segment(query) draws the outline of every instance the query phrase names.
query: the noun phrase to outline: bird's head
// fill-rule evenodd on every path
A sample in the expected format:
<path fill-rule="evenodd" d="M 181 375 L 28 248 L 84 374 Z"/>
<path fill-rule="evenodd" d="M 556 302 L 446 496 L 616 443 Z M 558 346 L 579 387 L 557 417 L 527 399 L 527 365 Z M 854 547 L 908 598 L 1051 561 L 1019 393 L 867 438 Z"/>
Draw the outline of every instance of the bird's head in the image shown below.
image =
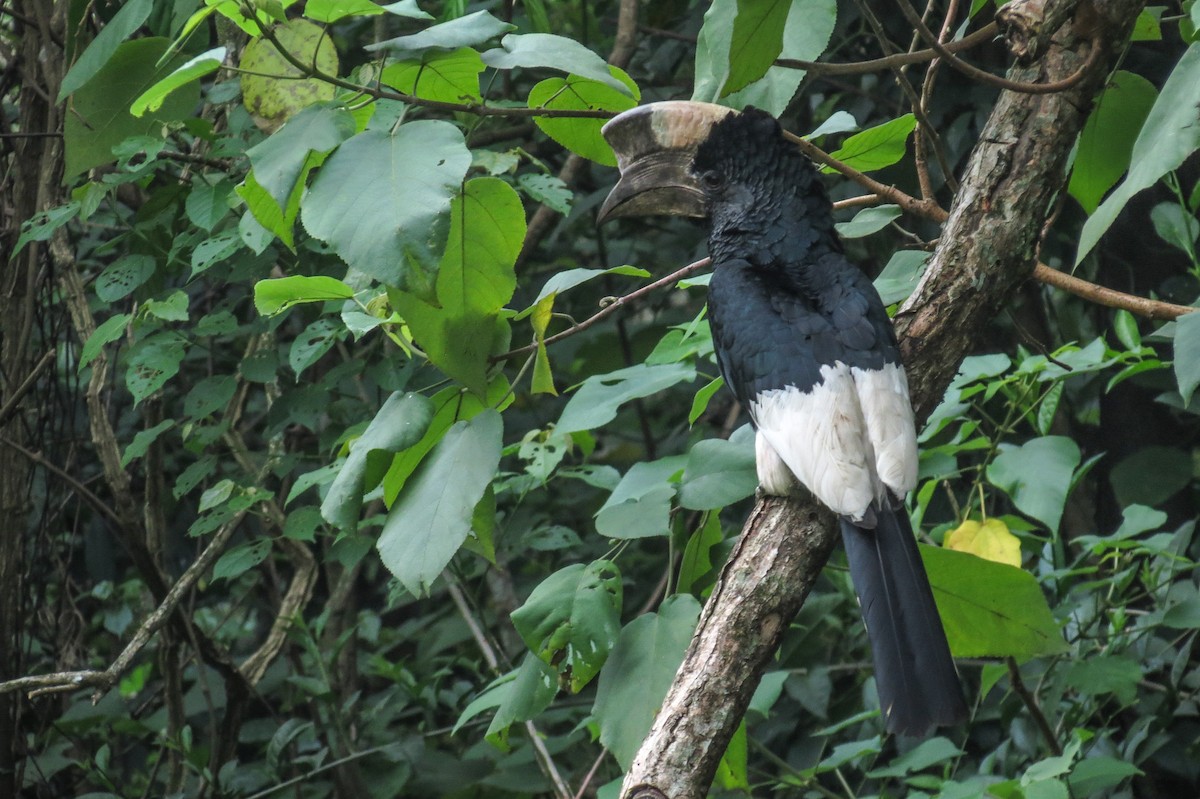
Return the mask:
<path fill-rule="evenodd" d="M 622 216 L 649 215 L 672 215 L 711 218 L 714 235 L 733 233 L 762 233 L 782 219 L 808 215 L 814 202 L 828 205 L 812 164 L 785 138 L 778 122 L 767 113 L 751 107 L 741 112 L 713 104 L 685 101 L 668 101 L 636 107 L 610 120 L 601 131 L 617 156 L 621 176 L 600 210 L 598 222 Z"/>

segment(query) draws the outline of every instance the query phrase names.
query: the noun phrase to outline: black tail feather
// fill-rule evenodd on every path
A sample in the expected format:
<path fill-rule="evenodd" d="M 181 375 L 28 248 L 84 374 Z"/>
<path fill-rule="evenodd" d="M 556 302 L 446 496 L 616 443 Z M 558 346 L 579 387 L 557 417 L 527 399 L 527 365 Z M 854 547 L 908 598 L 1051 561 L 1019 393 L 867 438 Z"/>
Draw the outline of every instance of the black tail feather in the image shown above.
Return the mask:
<path fill-rule="evenodd" d="M 857 527 L 846 518 L 841 518 L 841 529 L 851 574 L 872 649 L 878 693 L 888 732 L 923 737 L 935 726 L 953 725 L 966 720 L 968 710 L 910 523 L 904 511 L 875 507 L 878 525 L 874 530 Z"/>

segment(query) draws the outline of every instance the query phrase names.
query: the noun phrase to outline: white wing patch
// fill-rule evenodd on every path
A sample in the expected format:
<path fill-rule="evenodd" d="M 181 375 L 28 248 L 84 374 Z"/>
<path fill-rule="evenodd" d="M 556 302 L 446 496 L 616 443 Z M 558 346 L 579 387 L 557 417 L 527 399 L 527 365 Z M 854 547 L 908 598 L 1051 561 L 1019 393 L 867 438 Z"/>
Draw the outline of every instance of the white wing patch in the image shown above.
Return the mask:
<path fill-rule="evenodd" d="M 898 496 L 904 496 L 916 486 L 918 465 L 916 434 L 906 374 L 900 364 L 885 364 L 882 370 L 869 370 L 853 368 L 851 372 L 857 389 L 858 398 L 867 426 L 869 440 L 874 451 L 876 470 L 880 480 Z"/>
<path fill-rule="evenodd" d="M 867 431 L 850 369 L 839 362 L 821 368 L 822 381 L 806 393 L 792 386 L 760 393 L 751 404 L 750 410 L 760 434 L 801 483 L 834 512 L 857 520 L 862 518 L 875 495 L 877 484 Z"/>
<path fill-rule="evenodd" d="M 887 487 L 902 496 L 916 485 L 917 450 L 906 378 L 901 366 L 889 364 L 879 371 L 857 369 L 838 362 L 821 367 L 821 382 L 805 393 L 793 386 L 762 392 L 751 402 L 749 410 L 757 426 L 756 451 L 759 480 L 766 494 L 789 494 L 793 476 L 835 513 L 862 522 L 873 500 L 885 500 Z"/>

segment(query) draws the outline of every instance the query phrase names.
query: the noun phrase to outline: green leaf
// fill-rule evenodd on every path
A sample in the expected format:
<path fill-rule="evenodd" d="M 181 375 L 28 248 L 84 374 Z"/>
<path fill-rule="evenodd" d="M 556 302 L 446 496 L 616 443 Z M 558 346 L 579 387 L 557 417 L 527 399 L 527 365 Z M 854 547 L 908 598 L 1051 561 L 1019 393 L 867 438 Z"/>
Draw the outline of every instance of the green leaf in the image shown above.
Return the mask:
<path fill-rule="evenodd" d="M 225 230 L 202 242 L 196 246 L 191 254 L 191 279 L 237 252 L 244 245 L 237 230 Z"/>
<path fill-rule="evenodd" d="M 79 353 L 79 365 L 80 371 L 99 355 L 105 344 L 118 340 L 125 331 L 125 327 L 133 317 L 126 313 L 118 313 L 115 317 L 110 317 L 97 327 L 83 344 L 83 348 Z"/>
<path fill-rule="evenodd" d="M 227 579 L 234 579 L 262 562 L 270 552 L 272 541 L 268 539 L 240 544 L 223 554 L 213 567 L 212 580 Z"/>
<path fill-rule="evenodd" d="M 722 97 L 742 88 L 764 76 L 782 50 L 784 28 L 789 15 L 791 0 L 738 0 L 736 14 L 729 46 L 729 74 L 721 91 Z"/>
<path fill-rule="evenodd" d="M 304 4 L 303 10 L 304 16 L 317 22 L 332 23 L 349 16 L 372 16 L 385 13 L 385 9 L 370 0 L 308 0 Z"/>
<path fill-rule="evenodd" d="M 700 605 L 691 595 L 675 595 L 666 599 L 656 613 L 648 613 L 635 619 L 624 628 L 600 675 L 593 714 L 600 727 L 600 741 L 616 758 L 622 769 L 628 770 L 639 746 L 648 731 L 681 662 L 699 616 Z"/>
<path fill-rule="evenodd" d="M 558 691 L 554 672 L 533 654 L 527 654 L 520 667 L 496 679 L 463 710 L 451 734 L 456 733 L 465 723 L 485 710 L 498 708 L 487 732 L 489 739 L 505 730 L 514 723 L 519 723 L 533 719 L 549 706 Z"/>
<path fill-rule="evenodd" d="M 126 373 L 126 385 L 137 404 L 160 388 L 179 371 L 181 361 L 185 353 L 184 342 L 177 337 L 164 335 L 146 339 L 136 344 L 132 348 Z"/>
<path fill-rule="evenodd" d="M 391 508 L 377 544 L 382 561 L 413 596 L 425 594 L 470 533 L 473 511 L 492 479 L 499 463 L 502 441 L 502 422 L 499 413 L 489 408 L 468 421 L 458 422 L 449 429 Z"/>
<path fill-rule="evenodd" d="M 676 593 L 694 593 L 703 587 L 705 582 L 709 582 L 713 571 L 712 550 L 724 540 L 719 513 L 706 513 L 704 524 L 689 537 L 680 561 Z"/>
<path fill-rule="evenodd" d="M 746 497 L 753 495 L 758 485 L 755 454 L 755 431 L 748 425 L 743 425 L 727 440 L 717 438 L 697 442 L 688 453 L 687 462 L 679 490 L 679 505 L 694 510 L 706 510 L 722 508 Z"/>
<path fill-rule="evenodd" d="M 746 724 L 743 719 L 734 733 L 718 766 L 715 782 L 725 790 L 739 791 L 750 796 L 750 788 L 747 771 L 748 749 Z"/>
<path fill-rule="evenodd" d="M 226 56 L 227 48 L 220 46 L 200 54 L 186 61 L 169 74 L 155 83 L 134 99 L 130 106 L 130 113 L 135 117 L 142 117 L 147 111 L 154 112 L 158 111 L 169 94 L 180 88 L 220 69 Z"/>
<path fill-rule="evenodd" d="M 1107 192 L 1128 168 L 1135 140 L 1157 96 L 1157 91 L 1149 81 L 1135 73 L 1119 70 L 1112 75 L 1107 86 L 1098 99 L 1079 137 L 1068 190 L 1089 214 L 1094 212 Z"/>
<path fill-rule="evenodd" d="M 1132 705 L 1137 697 L 1138 685 L 1143 677 L 1143 669 L 1140 663 L 1131 656 L 1124 654 L 1094 654 L 1088 658 L 1075 660 L 1070 664 L 1065 676 L 1067 683 L 1084 695 L 1095 695 L 1114 694 L 1121 705 Z"/>
<path fill-rule="evenodd" d="M 324 154 L 332 150 L 355 133 L 355 120 L 348 110 L 313 104 L 291 118 L 269 137 L 248 150 L 247 154 L 253 167 L 253 179 L 268 193 L 279 210 L 287 209 L 294 197 L 297 203 L 304 179 L 310 169 L 321 162 L 310 157 L 315 153 Z M 251 209 L 262 222 L 262 218 L 252 205 Z"/>
<path fill-rule="evenodd" d="M 122 455 L 120 463 L 121 467 L 127 467 L 132 461 L 145 455 L 152 443 L 158 439 L 161 434 L 175 426 L 175 420 L 167 419 L 148 429 L 139 431 Z"/>
<path fill-rule="evenodd" d="M 535 588 L 523 605 L 511 613 L 511 621 L 531 651 L 544 662 L 555 668 L 572 693 L 578 693 L 599 671 L 616 642 L 619 631 L 622 602 L 621 575 L 615 564 L 607 560 L 598 560 L 588 564 L 572 564 L 550 575 Z"/>
<path fill-rule="evenodd" d="M 446 121 L 421 120 L 397 126 L 394 132 L 369 130 L 348 139 L 325 163 L 302 201 L 302 221 L 310 234 L 330 244 L 350 266 L 386 284 L 428 295 L 433 290 L 433 273 L 445 247 L 448 230 L 448 212 L 472 159 L 459 129 Z"/>
<path fill-rule="evenodd" d="M 242 94 L 245 107 L 264 130 L 274 130 L 300 111 L 318 102 L 332 100 L 336 90 L 332 84 L 316 78 L 303 78 L 305 73 L 287 61 L 272 42 L 264 38 L 254 38 L 243 50 L 240 61 Z M 273 32 L 281 47 L 300 61 L 327 75 L 338 75 L 339 63 L 336 47 L 322 27 L 304 19 L 296 18 L 274 27 Z"/>
<path fill-rule="evenodd" d="M 723 378 L 717 377 L 704 386 L 696 392 L 688 417 L 689 425 L 694 425 L 697 420 L 704 414 L 712 397 L 724 384 Z"/>
<path fill-rule="evenodd" d="M 310 276 L 296 275 L 291 277 L 269 279 L 258 281 L 254 287 L 254 304 L 258 313 L 264 316 L 273 316 L 297 304 L 350 299 L 354 298 L 354 291 L 343 281 L 328 276 Z"/>
<path fill-rule="evenodd" d="M 631 400 L 651 395 L 682 382 L 690 382 L 696 378 L 694 369 L 681 363 L 653 366 L 637 365 L 609 373 L 588 378 L 573 395 L 562 412 L 556 429 L 562 432 L 573 432 L 593 429 L 607 423 L 615 417 L 621 405 Z"/>
<path fill-rule="evenodd" d="M 122 6 L 104 26 L 71 67 L 63 78 L 56 102 L 61 102 L 81 87 L 85 85 L 105 67 L 123 42 L 139 29 L 149 16 L 154 6 L 153 0 L 131 0 Z"/>
<path fill-rule="evenodd" d="M 610 75 L 626 86 L 625 92 L 618 91 L 607 84 L 596 80 L 573 75 L 563 78 L 556 77 L 543 80 L 531 89 L 528 96 L 528 107 L 561 110 L 602 110 L 620 112 L 634 107 L 640 99 L 640 90 L 623 70 L 609 65 Z M 534 117 L 534 123 L 548 136 L 572 152 L 607 166 L 616 166 L 615 156 L 600 132 L 604 119 Z"/>
<path fill-rule="evenodd" d="M 894 220 L 900 217 L 902 212 L 899 206 L 889 204 L 865 208 L 858 212 L 852 221 L 834 224 L 836 231 L 844 239 L 859 238 L 864 237 L 883 229 Z"/>
<path fill-rule="evenodd" d="M 547 206 L 552 210 L 565 216 L 570 213 L 574 196 L 570 188 L 557 176 L 538 173 L 525 173 L 517 177 L 518 186 L 532 199 Z"/>
<path fill-rule="evenodd" d="M 21 224 L 21 231 L 13 251 L 13 255 L 19 253 L 28 242 L 35 241 L 46 241 L 52 236 L 54 232 L 78 215 L 80 208 L 80 202 L 72 201 L 64 205 L 57 206 L 35 214 Z"/>
<path fill-rule="evenodd" d="M 906 300 L 915 289 L 930 254 L 919 250 L 900 250 L 893 253 L 887 264 L 875 280 L 874 285 L 886 306 Z"/>
<path fill-rule="evenodd" d="M 476 311 L 457 316 L 405 292 L 392 292 L 391 297 L 393 305 L 409 327 L 413 337 L 432 363 L 447 375 L 459 381 L 478 396 L 483 396 L 488 386 L 489 357 L 508 336 L 507 322 L 495 315 L 485 315 Z"/>
<path fill-rule="evenodd" d="M 146 313 L 166 321 L 187 321 L 189 298 L 185 292 L 176 289 L 164 300 L 147 300 L 143 307 Z"/>
<path fill-rule="evenodd" d="M 939 736 L 925 741 L 891 761 L 886 767 L 873 769 L 865 775 L 873 780 L 888 777 L 905 777 L 913 773 L 922 771 L 934 765 L 951 761 L 963 755 L 964 751 L 947 738 Z"/>
<path fill-rule="evenodd" d="M 889 166 L 901 160 L 905 155 L 907 139 L 914 130 L 916 122 L 913 114 L 909 113 L 898 118 L 865 130 L 848 138 L 838 150 L 831 154 L 834 158 L 859 171 L 868 172 Z M 829 167 L 823 167 L 822 172 L 833 173 L 837 171 Z"/>
<path fill-rule="evenodd" d="M 1162 39 L 1160 18 L 1165 7 L 1159 6 L 1156 14 L 1154 9 L 1145 8 L 1141 11 L 1135 21 L 1135 25 L 1130 38 L 1130 42 L 1149 41 L 1158 41 Z"/>
<path fill-rule="evenodd" d="M 454 103 L 482 103 L 479 78 L 484 69 L 484 64 L 478 52 L 471 48 L 465 47 L 449 52 L 430 51 L 424 54 L 421 59 L 407 60 L 391 64 L 384 68 L 380 76 L 380 81 L 400 92 L 429 100 Z"/>
<path fill-rule="evenodd" d="M 1044 523 L 1052 533 L 1057 532 L 1065 503 L 1070 490 L 1075 467 L 1079 465 L 1081 457 L 1078 445 L 1071 439 L 1059 436 L 1043 436 L 1029 441 L 1018 447 L 1004 446 L 987 470 L 987 479 L 995 486 L 1005 491 L 1022 512 Z"/>
<path fill-rule="evenodd" d="M 692 101 L 715 102 L 722 96 L 722 90 L 729 77 L 730 46 L 738 8 L 736 0 L 713 0 L 703 18 L 703 23 L 697 38 Z"/>
<path fill-rule="evenodd" d="M 1013 657 L 1019 660 L 1063 652 L 1066 646 L 1039 586 L 1033 576 L 1021 569 L 952 550 L 921 545 L 920 549 L 952 652 L 957 657 Z"/>
<path fill-rule="evenodd" d="M 503 70 L 518 68 L 548 68 L 601 82 L 621 93 L 632 96 L 631 88 L 612 74 L 607 63 L 598 55 L 579 42 L 566 37 L 543 33 L 507 34 L 501 41 L 501 47 L 489 50 L 482 54 L 483 61 L 490 67 Z"/>
<path fill-rule="evenodd" d="M 219 375 L 206 378 L 194 384 L 189 390 L 184 398 L 184 415 L 193 420 L 201 420 L 225 408 L 234 395 L 238 384 L 236 378 L 231 375 Z"/>
<path fill-rule="evenodd" d="M 1113 327 L 1118 339 L 1127 350 L 1135 352 L 1139 351 L 1143 345 L 1137 319 L 1128 311 L 1121 309 L 1114 314 Z"/>
<path fill-rule="evenodd" d="M 358 524 L 364 494 L 377 486 L 392 463 L 391 454 L 408 448 L 418 443 L 429 429 L 434 413 L 434 403 L 421 394 L 396 392 L 390 396 L 358 439 L 351 444 L 348 456 L 340 468 L 321 505 L 321 515 L 331 524 L 345 530 L 354 530 Z"/>
<path fill-rule="evenodd" d="M 385 50 L 389 56 L 397 60 L 406 60 L 419 57 L 428 50 L 453 50 L 480 45 L 502 34 L 515 29 L 514 25 L 501 21 L 485 11 L 480 11 L 435 25 L 417 33 L 398 37 L 364 47 L 369 52 Z"/>
<path fill-rule="evenodd" d="M 651 276 L 648 271 L 628 266 L 620 266 L 608 269 L 592 269 L 580 268 L 565 270 L 554 274 L 545 283 L 530 308 L 548 297 L 557 295 L 581 284 L 607 274 L 617 274 L 647 278 Z"/>
<path fill-rule="evenodd" d="M 1074 796 L 1099 796 L 1118 785 L 1127 778 L 1143 774 L 1142 770 L 1127 761 L 1102 755 L 1086 758 L 1077 762 L 1067 778 Z"/>
<path fill-rule="evenodd" d="M 514 265 L 522 246 L 526 230 L 525 213 L 519 197 L 511 185 L 498 178 L 485 177 L 469 180 L 460 195 L 452 201 L 450 231 L 445 253 L 438 270 L 437 297 L 444 311 L 453 316 L 494 315 L 511 299 L 517 283 Z"/>
<path fill-rule="evenodd" d="M 1137 193 L 1153 185 L 1164 175 L 1180 166 L 1189 155 L 1200 148 L 1200 125 L 1196 124 L 1194 103 L 1195 87 L 1200 84 L 1200 44 L 1192 44 L 1176 65 L 1146 118 L 1132 149 L 1129 171 L 1125 179 L 1087 220 L 1080 235 L 1076 263 L 1080 263 L 1096 244 L 1129 200 Z"/>
<path fill-rule="evenodd" d="M 168 39 L 151 37 L 122 43 L 95 76 L 73 94 L 70 113 L 64 115 L 65 176 L 69 178 L 95 167 L 115 162 L 113 148 L 134 136 L 149 136 L 156 140 L 162 140 L 164 123 L 187 118 L 192 115 L 199 98 L 199 88 L 195 83 L 171 94 L 158 110 L 137 119 L 129 113 L 130 103 L 150 86 L 168 74 L 185 59 L 177 56 L 159 67 L 158 62 L 169 46 Z"/>
<path fill-rule="evenodd" d="M 215 183 L 210 183 L 202 177 L 196 177 L 185 202 L 185 209 L 189 220 L 198 227 L 208 232 L 212 231 L 216 226 L 230 211 L 229 199 L 234 187 L 230 180 L 220 180 Z"/>
<path fill-rule="evenodd" d="M 1166 501 L 1191 483 L 1193 470 L 1191 451 L 1167 446 L 1147 446 L 1136 450 L 1113 467 L 1109 477 L 1118 503 L 1123 507 L 1137 504 L 1155 507 Z"/>
<path fill-rule="evenodd" d="M 685 457 L 676 455 L 649 462 L 638 462 L 631 467 L 596 514 L 597 531 L 609 538 L 626 539 L 668 535 L 670 531 L 669 521 L 670 503 L 676 489 L 671 478 L 684 468 Z"/>
<path fill-rule="evenodd" d="M 1192 396 L 1200 382 L 1200 313 L 1191 313 L 1178 317 L 1175 324 L 1174 349 L 1174 371 L 1184 406 L 1190 404 Z"/>
<path fill-rule="evenodd" d="M 1195 242 L 1200 233 L 1200 221 L 1177 202 L 1166 202 L 1156 205 L 1151 211 L 1150 217 L 1156 232 L 1163 239 L 1187 255 L 1195 252 Z"/>
<path fill-rule="evenodd" d="M 303 371 L 313 364 L 329 351 L 346 332 L 344 326 L 334 319 L 324 318 L 313 322 L 293 341 L 289 351 L 288 362 L 298 379 Z"/>

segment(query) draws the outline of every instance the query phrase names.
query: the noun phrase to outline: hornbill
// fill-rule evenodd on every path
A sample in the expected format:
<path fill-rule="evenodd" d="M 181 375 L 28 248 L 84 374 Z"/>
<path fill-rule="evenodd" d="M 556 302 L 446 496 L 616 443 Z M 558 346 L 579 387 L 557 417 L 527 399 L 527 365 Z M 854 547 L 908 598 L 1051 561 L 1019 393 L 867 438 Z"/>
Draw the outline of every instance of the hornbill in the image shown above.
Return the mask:
<path fill-rule="evenodd" d="M 968 715 L 962 690 L 902 499 L 917 480 L 916 434 L 906 378 L 893 329 L 881 299 L 865 273 L 846 258 L 833 226 L 831 206 L 813 164 L 783 137 L 778 121 L 754 107 L 740 112 L 712 104 L 676 101 L 644 105 L 618 115 L 602 129 L 617 157 L 621 177 L 600 210 L 599 221 L 630 215 L 667 214 L 708 218 L 711 227 L 708 246 L 714 269 L 708 291 L 708 315 L 720 372 L 756 427 L 756 470 L 764 493 L 787 496 L 799 484 L 838 515 L 849 566 L 873 653 L 878 693 L 888 732 L 925 736 L 933 726 L 958 724 Z"/>

